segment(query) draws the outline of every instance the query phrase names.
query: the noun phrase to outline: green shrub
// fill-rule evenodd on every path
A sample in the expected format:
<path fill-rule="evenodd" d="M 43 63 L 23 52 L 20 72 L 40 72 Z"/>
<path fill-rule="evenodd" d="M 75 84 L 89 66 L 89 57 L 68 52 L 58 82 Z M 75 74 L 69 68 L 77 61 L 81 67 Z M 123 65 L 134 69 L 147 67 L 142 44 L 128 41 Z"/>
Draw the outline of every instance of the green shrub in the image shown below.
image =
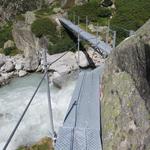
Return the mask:
<path fill-rule="evenodd" d="M 56 28 L 54 23 L 52 23 L 52 21 L 48 18 L 39 18 L 41 19 L 37 19 L 36 22 L 35 20 L 31 27 L 32 32 L 38 37 L 41 38 L 39 37 L 45 36 L 49 36 L 50 39 L 54 38 L 56 35 L 55 36 L 56 30 Z"/>
<path fill-rule="evenodd" d="M 6 25 L 8 26 L 5 26 L 1 28 L 0 29 L 0 48 L 2 48 L 3 47 L 5 42 L 9 40 L 12 40 L 12 26 L 10 25 Z"/>
<path fill-rule="evenodd" d="M 135 30 L 135 31 L 145 23 L 150 17 L 149 8 L 150 10 L 150 1 L 148 0 L 116 0 L 115 2 L 116 8 L 116 12 L 114 16 L 111 21 L 111 26 L 116 29 L 117 33 L 117 42 L 119 43 L 126 35 L 125 31 L 121 31 L 121 28 L 124 28 L 128 30 Z"/>
<path fill-rule="evenodd" d="M 77 16 L 75 17 L 80 16 L 80 21 L 83 23 L 85 23 L 85 19 L 87 15 L 89 19 L 89 20 L 93 22 L 100 22 L 98 21 L 102 18 L 111 16 L 111 10 L 107 8 L 104 8 L 99 5 L 99 1 L 98 1 L 94 0 L 96 1 L 91 1 L 84 4 L 85 5 L 77 6 L 73 7 L 70 11 L 69 9 L 69 17 L 72 21 L 73 19 L 74 14 Z M 77 21 L 77 18 L 76 19 Z"/>
<path fill-rule="evenodd" d="M 25 21 L 25 17 L 24 16 L 20 14 L 21 15 L 17 15 L 15 18 L 15 20 L 20 21 Z"/>
<path fill-rule="evenodd" d="M 8 55 L 13 56 L 17 54 L 21 53 L 20 50 L 19 50 L 15 47 L 11 47 L 9 48 L 5 48 L 3 51 L 3 53 L 7 56 Z"/>
<path fill-rule="evenodd" d="M 3 51 L 6 56 L 11 54 L 11 53 L 14 48 L 5 48 Z"/>
<path fill-rule="evenodd" d="M 51 54 L 60 53 L 66 51 L 67 51 L 74 46 L 75 46 L 75 44 L 65 31 L 62 31 L 62 33 L 61 37 L 57 37 L 57 41 L 54 43 L 52 44 L 54 45 L 49 45 L 49 53 Z M 72 51 L 76 50 L 74 49 L 76 48 L 72 49 Z"/>

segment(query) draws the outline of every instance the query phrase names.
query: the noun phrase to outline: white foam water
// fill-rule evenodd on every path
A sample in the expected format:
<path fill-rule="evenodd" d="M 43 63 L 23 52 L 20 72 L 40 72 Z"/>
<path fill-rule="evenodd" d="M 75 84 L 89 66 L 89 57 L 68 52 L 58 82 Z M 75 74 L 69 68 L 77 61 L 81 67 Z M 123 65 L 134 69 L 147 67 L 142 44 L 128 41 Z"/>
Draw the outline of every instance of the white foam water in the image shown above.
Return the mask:
<path fill-rule="evenodd" d="M 24 78 L 15 79 L 8 85 L 2 88 L 0 88 L 0 150 L 2 150 L 3 147 L 16 124 L 30 99 L 37 86 L 37 85 L 40 80 L 42 76 L 41 74 L 32 74 L 32 75 L 24 77 Z M 15 150 L 18 146 L 23 145 L 28 145 L 33 143 L 46 136 L 50 136 L 51 129 L 50 128 L 48 105 L 46 89 L 46 85 L 45 80 L 38 92 L 29 109 L 21 123 L 15 135 L 10 143 L 8 147 L 8 150 Z M 54 119 L 54 125 L 57 132 L 62 123 L 65 115 L 72 95 L 75 85 L 75 81 L 68 81 L 68 83 L 62 89 L 58 89 L 51 85 L 51 91 L 52 103 Z"/>

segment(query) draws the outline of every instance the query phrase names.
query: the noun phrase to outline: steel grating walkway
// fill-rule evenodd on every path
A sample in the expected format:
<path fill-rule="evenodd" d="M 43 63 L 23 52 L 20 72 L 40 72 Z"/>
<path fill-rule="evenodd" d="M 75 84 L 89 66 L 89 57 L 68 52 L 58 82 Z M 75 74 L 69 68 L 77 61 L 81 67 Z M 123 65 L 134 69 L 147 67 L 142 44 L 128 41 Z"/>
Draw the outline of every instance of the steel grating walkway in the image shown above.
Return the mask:
<path fill-rule="evenodd" d="M 57 141 L 55 146 L 55 150 L 100 150 L 102 149 L 101 145 L 100 122 L 101 122 L 100 115 L 100 75 L 102 71 L 102 68 L 97 68 L 96 70 L 90 71 L 81 72 L 80 74 L 70 103 L 66 117 L 65 117 L 63 126 L 59 129 Z"/>
<path fill-rule="evenodd" d="M 63 26 L 64 26 L 72 32 L 73 32 L 75 36 L 78 36 L 78 32 L 79 34 L 81 39 L 83 39 L 89 42 L 94 49 L 98 52 L 104 55 L 108 55 L 112 50 L 111 46 L 108 44 L 104 42 L 99 40 L 98 38 L 97 40 L 97 37 L 83 30 L 79 27 L 76 25 L 75 25 L 70 21 L 64 18 L 59 18 L 60 21 Z"/>

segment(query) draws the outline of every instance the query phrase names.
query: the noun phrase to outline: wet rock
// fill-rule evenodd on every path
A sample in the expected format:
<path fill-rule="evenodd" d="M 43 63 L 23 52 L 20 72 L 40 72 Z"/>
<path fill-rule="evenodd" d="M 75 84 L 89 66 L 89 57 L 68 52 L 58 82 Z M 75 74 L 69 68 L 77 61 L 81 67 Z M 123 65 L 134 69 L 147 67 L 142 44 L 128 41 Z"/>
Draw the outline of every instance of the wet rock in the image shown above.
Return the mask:
<path fill-rule="evenodd" d="M 76 60 L 79 64 L 80 67 L 88 67 L 89 66 L 89 63 L 85 55 L 82 51 L 79 51 L 79 53 L 77 51 L 76 54 L 75 54 Z M 80 55 L 78 56 L 78 55 Z M 78 59 L 80 59 L 78 60 Z M 79 57 L 79 58 L 78 58 Z M 79 62 L 78 61 L 79 61 Z"/>
<path fill-rule="evenodd" d="M 70 73 L 72 71 L 76 70 L 78 68 L 76 60 L 75 55 L 73 52 L 69 52 L 60 59 L 58 60 L 60 61 L 57 61 L 49 67 L 49 70 L 53 70 L 57 72 L 62 75 L 65 74 Z M 49 64 L 51 63 L 63 55 L 65 53 L 58 53 L 60 54 L 48 55 L 47 54 L 47 59 Z"/>
<path fill-rule="evenodd" d="M 3 66 L 2 69 L 3 67 L 3 71 L 8 72 L 14 71 L 15 67 L 14 65 L 11 61 L 7 61 Z"/>
<path fill-rule="evenodd" d="M 23 70 L 20 70 L 18 73 L 19 78 L 20 77 L 25 77 L 23 76 L 27 75 L 27 72 Z"/>

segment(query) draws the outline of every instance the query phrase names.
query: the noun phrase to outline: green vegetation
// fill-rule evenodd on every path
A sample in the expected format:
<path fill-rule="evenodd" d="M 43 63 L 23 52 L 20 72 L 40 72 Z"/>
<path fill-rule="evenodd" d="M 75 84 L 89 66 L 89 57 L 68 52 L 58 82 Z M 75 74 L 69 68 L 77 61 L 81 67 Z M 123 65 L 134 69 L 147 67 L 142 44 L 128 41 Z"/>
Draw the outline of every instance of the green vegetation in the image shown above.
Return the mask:
<path fill-rule="evenodd" d="M 49 138 L 45 138 L 43 139 L 39 142 L 38 143 L 33 145 L 33 146 L 30 147 L 24 146 L 19 147 L 17 150 L 54 150 L 54 148 L 52 146 L 52 140 Z"/>
<path fill-rule="evenodd" d="M 54 8 L 59 7 L 60 7 L 60 4 L 57 0 L 56 2 L 49 6 L 44 7 L 36 11 L 35 14 L 37 18 L 42 18 L 44 16 L 48 16 L 53 14 L 54 13 L 53 10 Z"/>
<path fill-rule="evenodd" d="M 129 36 L 129 30 L 133 30 L 135 31 L 145 23 L 150 17 L 150 10 L 149 12 L 150 5 L 150 1 L 148 0 L 115 0 L 115 2 L 116 10 L 112 8 L 109 8 L 107 7 L 112 5 L 112 1 L 110 0 L 104 0 L 101 6 L 101 0 L 92 0 L 81 6 L 75 6 L 69 10 L 69 18 L 72 20 L 76 20 L 76 24 L 77 22 L 77 16 L 80 16 L 80 22 L 82 25 L 85 24 L 86 20 L 86 16 L 88 16 L 89 20 L 94 24 L 99 23 L 99 25 L 108 25 L 108 22 L 110 20 L 110 23 L 111 29 L 117 31 L 117 44 L 118 44 L 125 38 Z M 110 19 L 110 16 L 113 16 L 111 20 Z"/>
<path fill-rule="evenodd" d="M 13 25 L 9 24 L 1 28 L 0 29 L 0 48 L 2 48 L 3 47 L 5 42 L 9 40 L 12 40 L 12 26 Z"/>
<path fill-rule="evenodd" d="M 49 53 L 51 54 L 63 52 L 68 50 L 72 47 L 76 45 L 75 44 L 64 30 L 62 30 L 61 36 L 58 37 L 57 35 L 57 39 L 56 42 L 52 45 L 51 43 L 49 46 Z M 74 51 L 74 49 L 71 50 Z"/>
<path fill-rule="evenodd" d="M 101 22 L 103 19 L 106 21 L 102 23 L 106 24 L 107 24 L 107 20 L 109 20 L 104 18 L 109 18 L 110 17 L 112 13 L 110 9 L 109 8 L 105 8 L 100 6 L 100 1 L 98 0 L 94 0 L 89 2 L 88 2 L 81 6 L 74 6 L 73 8 L 69 10 L 69 18 L 73 20 L 74 19 L 74 15 L 79 16 L 80 16 L 80 21 L 81 23 L 85 23 L 85 19 L 87 15 L 88 17 L 88 19 L 92 22 L 96 22 L 101 23 Z"/>
<path fill-rule="evenodd" d="M 39 18 L 41 19 L 37 19 L 32 25 L 32 29 L 31 27 L 33 33 L 38 37 L 41 38 L 42 36 L 46 36 L 49 40 L 50 41 L 49 44 L 49 53 L 51 54 L 58 53 L 66 51 L 75 44 L 73 42 L 65 31 L 61 31 L 61 35 L 56 29 L 56 25 L 48 18 Z"/>
<path fill-rule="evenodd" d="M 150 1 L 148 0 L 116 0 L 115 2 L 116 8 L 116 12 L 111 21 L 111 27 L 117 31 L 117 41 L 118 43 L 128 35 L 127 31 L 126 31 L 120 28 L 124 28 L 128 30 L 136 30 L 144 24 L 150 17 Z"/>
<path fill-rule="evenodd" d="M 39 38 L 43 36 L 47 36 L 51 39 L 55 37 L 56 36 L 55 34 L 56 28 L 54 23 L 52 23 L 52 21 L 48 18 L 39 18 L 41 19 L 37 19 L 36 22 L 35 20 L 31 27 L 32 32 L 38 37 L 39 37 Z"/>
<path fill-rule="evenodd" d="M 13 48 L 9 48 L 3 49 L 1 47 L 0 52 L 1 53 L 6 55 L 6 56 L 10 55 L 11 56 L 16 56 L 14 55 L 18 54 L 22 52 L 15 47 L 11 47 Z"/>
<path fill-rule="evenodd" d="M 15 20 L 20 21 L 25 21 L 25 17 L 24 16 L 20 14 L 21 15 L 17 15 L 15 18 Z"/>

